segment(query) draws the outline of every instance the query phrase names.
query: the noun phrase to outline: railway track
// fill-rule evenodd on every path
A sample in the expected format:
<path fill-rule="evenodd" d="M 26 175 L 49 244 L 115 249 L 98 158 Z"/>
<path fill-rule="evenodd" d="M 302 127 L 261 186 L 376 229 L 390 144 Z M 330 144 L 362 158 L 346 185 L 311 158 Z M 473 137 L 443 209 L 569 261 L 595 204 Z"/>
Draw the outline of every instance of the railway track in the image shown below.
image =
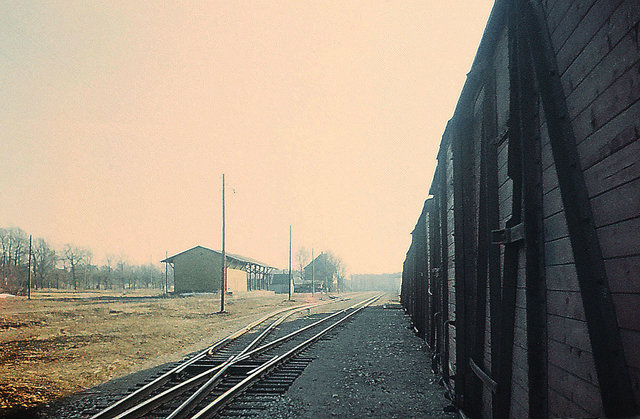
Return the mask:
<path fill-rule="evenodd" d="M 246 326 L 165 372 L 106 408 L 93 415 L 92 419 L 153 417 L 172 418 L 227 416 L 250 416 L 265 407 L 265 401 L 272 400 L 274 395 L 283 393 L 313 359 L 302 356 L 302 352 L 319 339 L 326 337 L 329 332 L 381 297 L 375 296 L 359 302 L 347 308 L 328 313 L 310 315 L 310 310 L 320 305 L 338 301 L 315 304 L 307 304 L 274 312 Z M 307 317 L 283 324 L 286 319 L 305 310 Z M 248 332 L 257 329 L 253 334 Z"/>

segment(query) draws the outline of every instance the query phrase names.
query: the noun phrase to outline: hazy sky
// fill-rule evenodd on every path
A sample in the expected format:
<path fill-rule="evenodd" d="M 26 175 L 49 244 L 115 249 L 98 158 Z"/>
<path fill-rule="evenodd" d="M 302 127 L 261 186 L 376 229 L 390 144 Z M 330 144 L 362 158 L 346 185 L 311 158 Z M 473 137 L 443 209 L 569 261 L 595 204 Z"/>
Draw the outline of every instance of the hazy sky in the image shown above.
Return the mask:
<path fill-rule="evenodd" d="M 125 255 L 132 263 L 149 263 L 199 244 L 218 249 L 221 242 L 221 173 L 227 179 L 227 250 L 285 268 L 288 263 L 289 224 L 293 225 L 293 248 L 330 249 L 344 260 L 350 273 L 400 272 L 412 230 L 427 193 L 435 165 L 436 152 L 446 121 L 450 118 L 476 50 L 493 2 L 488 0 L 354 1 L 231 1 L 156 2 L 128 1 L 1 1 L 0 10 L 0 227 L 16 226 L 37 237 L 45 237 L 58 246 L 68 242 L 92 248 L 98 263 L 105 254 Z"/>

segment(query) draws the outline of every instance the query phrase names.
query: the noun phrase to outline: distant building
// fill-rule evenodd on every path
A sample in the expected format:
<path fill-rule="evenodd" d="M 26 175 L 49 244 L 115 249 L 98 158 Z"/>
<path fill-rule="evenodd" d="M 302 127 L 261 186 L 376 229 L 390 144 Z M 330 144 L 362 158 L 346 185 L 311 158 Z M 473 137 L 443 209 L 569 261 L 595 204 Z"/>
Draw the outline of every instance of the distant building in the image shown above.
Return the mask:
<path fill-rule="evenodd" d="M 287 294 L 289 291 L 289 273 L 288 272 L 284 273 L 274 273 L 272 276 L 272 281 L 270 286 L 270 290 L 274 291 L 276 293 L 283 294 Z M 294 293 L 294 281 L 292 277 L 291 284 L 291 292 Z"/>
<path fill-rule="evenodd" d="M 170 265 L 174 272 L 174 292 L 178 293 L 197 292 L 217 292 L 221 289 L 222 253 L 202 246 L 196 246 L 192 248 L 167 258 L 161 261 Z M 271 273 L 274 268 L 256 260 L 238 255 L 226 253 L 227 267 L 227 292 L 237 292 L 260 289 L 268 289 L 271 278 Z"/>
<path fill-rule="evenodd" d="M 312 277 L 313 275 L 314 289 L 317 291 L 335 291 L 337 288 L 337 277 L 333 263 L 328 258 L 328 254 L 323 252 L 319 255 L 304 268 L 304 274 L 302 284 L 303 292 L 311 292 L 311 287 Z"/>

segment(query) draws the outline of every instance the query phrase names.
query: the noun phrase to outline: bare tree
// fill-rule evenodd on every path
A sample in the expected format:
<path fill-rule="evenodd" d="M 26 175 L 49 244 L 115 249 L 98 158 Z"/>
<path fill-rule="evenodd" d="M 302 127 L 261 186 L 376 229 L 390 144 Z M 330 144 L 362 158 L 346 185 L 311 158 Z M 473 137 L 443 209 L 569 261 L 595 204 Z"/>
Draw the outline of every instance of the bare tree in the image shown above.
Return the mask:
<path fill-rule="evenodd" d="M 105 262 L 106 262 L 104 266 L 103 265 L 103 269 L 105 273 L 105 288 L 113 288 L 113 281 L 112 277 L 114 260 L 116 260 L 116 256 L 110 254 L 106 256 Z"/>
<path fill-rule="evenodd" d="M 77 291 L 77 271 L 79 266 L 84 263 L 88 255 L 88 251 L 79 247 L 75 247 L 69 244 L 66 244 L 63 253 L 65 261 L 68 262 L 71 272 L 73 288 Z"/>
<path fill-rule="evenodd" d="M 54 273 L 56 262 L 56 254 L 54 250 L 50 248 L 47 242 L 42 237 L 35 240 L 33 248 L 33 264 L 34 280 L 36 288 L 40 289 L 44 287 L 46 282 L 50 285 L 51 281 L 50 277 Z"/>
<path fill-rule="evenodd" d="M 106 264 L 99 267 L 93 264 L 93 252 L 89 249 L 66 244 L 58 256 L 44 238 L 38 238 L 33 243 L 31 265 L 35 287 L 40 289 L 50 285 L 57 288 L 73 286 L 74 291 L 80 288 L 113 288 L 117 282 L 123 289 L 150 288 L 161 288 L 164 283 L 161 270 L 152 264 L 142 265 L 129 264 L 124 255 L 106 257 Z M 0 228 L 0 292 L 25 293 L 28 269 L 29 236 L 20 228 Z"/>
<path fill-rule="evenodd" d="M 300 276 L 301 279 L 304 280 L 304 269 L 307 264 L 308 264 L 309 260 L 309 253 L 307 249 L 301 245 L 296 252 L 296 260 L 299 268 Z"/>
<path fill-rule="evenodd" d="M 24 284 L 27 274 L 28 236 L 21 228 L 12 227 L 10 228 L 0 228 L 0 250 L 2 253 L 0 259 L 0 271 L 1 277 L 0 287 L 4 288 L 12 292 L 21 292 L 25 289 Z"/>
<path fill-rule="evenodd" d="M 128 263 L 125 260 L 124 256 L 120 255 L 117 258 L 116 266 L 118 272 L 118 276 L 122 284 L 122 289 L 126 289 L 127 281 L 129 284 L 129 288 L 131 288 L 130 275 L 125 274 L 125 269 L 129 273 L 130 271 Z"/>
<path fill-rule="evenodd" d="M 343 291 L 344 289 L 344 282 L 346 274 L 346 268 L 341 258 L 335 255 L 331 252 L 326 252 L 326 263 L 327 277 L 330 281 L 326 288 L 330 291 Z M 333 288 L 333 283 L 335 279 L 337 289 L 335 290 Z"/>
<path fill-rule="evenodd" d="M 91 250 L 85 248 L 85 256 L 81 262 L 83 269 L 83 276 L 85 288 L 92 288 L 92 283 L 91 279 L 95 279 L 95 275 L 89 275 L 95 271 L 93 268 L 96 268 L 92 264 L 93 258 L 93 254 Z"/>
<path fill-rule="evenodd" d="M 2 284 L 1 285 L 5 287 L 9 287 L 9 283 L 11 276 L 10 272 L 11 262 L 11 246 L 12 242 L 11 237 L 10 230 L 5 228 L 0 228 L 0 250 L 2 253 L 0 263 Z"/>
<path fill-rule="evenodd" d="M 335 265 L 335 271 L 337 286 L 337 291 L 342 292 L 346 291 L 345 290 L 346 267 L 343 260 L 337 257 Z"/>

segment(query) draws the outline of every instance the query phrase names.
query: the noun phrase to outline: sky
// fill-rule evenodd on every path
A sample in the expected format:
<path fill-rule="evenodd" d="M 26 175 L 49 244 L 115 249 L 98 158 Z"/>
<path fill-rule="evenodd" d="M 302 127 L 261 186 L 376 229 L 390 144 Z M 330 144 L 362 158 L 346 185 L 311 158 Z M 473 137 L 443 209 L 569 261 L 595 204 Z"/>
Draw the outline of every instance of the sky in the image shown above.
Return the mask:
<path fill-rule="evenodd" d="M 428 192 L 441 135 L 453 111 L 479 43 L 493 2 L 488 0 L 352 1 L 45 1 L 0 1 L 0 227 L 18 227 L 59 247 L 67 243 L 92 249 L 96 263 L 108 255 L 118 255 L 133 263 L 152 263 L 194 246 L 221 247 L 221 176 L 226 175 L 226 250 L 282 268 L 288 267 L 289 229 L 292 225 L 293 253 L 302 246 L 317 253 L 328 250 L 341 257 L 349 273 L 401 272 L 411 233 Z"/>

